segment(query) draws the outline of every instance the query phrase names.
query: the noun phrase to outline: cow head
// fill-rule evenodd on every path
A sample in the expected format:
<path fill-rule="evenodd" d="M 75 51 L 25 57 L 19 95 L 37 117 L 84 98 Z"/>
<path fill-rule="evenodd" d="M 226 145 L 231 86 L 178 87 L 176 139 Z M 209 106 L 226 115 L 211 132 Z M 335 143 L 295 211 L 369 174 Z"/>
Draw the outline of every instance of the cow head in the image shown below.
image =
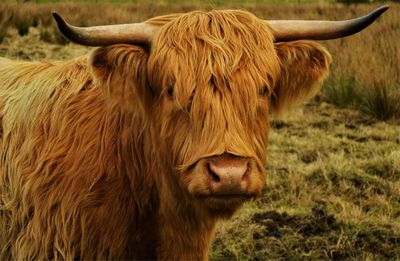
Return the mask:
<path fill-rule="evenodd" d="M 195 12 L 181 15 L 161 28 L 153 42 L 148 64 L 148 72 L 150 84 L 160 99 L 156 113 L 160 119 L 158 128 L 163 146 L 163 155 L 171 155 L 170 161 L 179 178 L 179 184 L 192 196 L 202 202 L 215 213 L 230 212 L 245 200 L 260 194 L 263 186 L 268 129 L 268 100 L 280 71 L 280 63 L 274 47 L 273 34 L 263 22 L 249 13 L 237 11 L 212 11 L 207 13 Z"/>
<path fill-rule="evenodd" d="M 327 51 L 317 43 L 303 39 L 331 39 L 345 36 L 360 31 L 388 8 L 384 6 L 368 16 L 344 22 L 264 21 L 247 12 L 241 11 L 223 11 L 195 12 L 154 18 L 142 24 L 121 25 L 112 27 L 78 28 L 69 26 L 59 16 L 55 15 L 61 31 L 71 40 L 85 45 L 107 45 L 93 52 L 91 61 L 96 78 L 107 84 L 109 92 L 120 99 L 116 101 L 121 104 L 139 102 L 153 133 L 154 143 L 158 145 L 159 159 L 171 175 L 164 177 L 167 186 L 177 187 L 210 213 L 219 216 L 229 216 L 246 200 L 260 195 L 264 183 L 268 129 L 268 117 L 270 109 L 278 113 L 297 103 L 305 100 L 315 94 L 328 71 L 330 57 Z M 135 45 L 110 45 L 117 43 L 126 43 Z"/>

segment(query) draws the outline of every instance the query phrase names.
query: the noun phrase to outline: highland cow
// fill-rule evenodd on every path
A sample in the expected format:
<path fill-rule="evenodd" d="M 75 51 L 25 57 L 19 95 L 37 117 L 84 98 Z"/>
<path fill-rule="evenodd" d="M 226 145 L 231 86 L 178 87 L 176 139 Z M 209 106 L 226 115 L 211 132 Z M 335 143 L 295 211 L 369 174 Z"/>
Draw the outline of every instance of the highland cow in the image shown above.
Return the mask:
<path fill-rule="evenodd" d="M 386 10 L 385 6 L 364 17 L 346 21 L 264 21 L 245 11 L 227 11 L 193 12 L 153 18 L 143 23 L 83 28 L 68 25 L 58 14 L 54 14 L 62 33 L 73 42 L 84 45 L 101 46 L 87 56 L 60 62 L 28 62 L 0 59 L 0 260 L 95 259 L 115 259 L 206 260 L 217 220 L 230 217 L 246 201 L 260 196 L 265 180 L 266 153 L 270 112 L 279 113 L 313 96 L 328 73 L 330 55 L 319 43 L 310 40 L 332 39 L 346 36 L 362 30 Z"/>

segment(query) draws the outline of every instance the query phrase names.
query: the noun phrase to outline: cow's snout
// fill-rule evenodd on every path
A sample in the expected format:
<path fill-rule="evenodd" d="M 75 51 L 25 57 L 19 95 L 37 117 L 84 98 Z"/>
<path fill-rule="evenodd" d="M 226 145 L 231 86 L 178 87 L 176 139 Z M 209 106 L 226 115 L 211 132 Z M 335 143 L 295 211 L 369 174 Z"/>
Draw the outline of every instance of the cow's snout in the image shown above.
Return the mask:
<path fill-rule="evenodd" d="M 249 160 L 245 158 L 235 157 L 220 156 L 218 157 L 213 157 L 208 159 L 205 164 L 205 171 L 208 176 L 209 184 L 212 195 L 217 196 L 240 195 L 247 194 L 247 190 L 249 185 L 250 173 L 250 167 Z"/>

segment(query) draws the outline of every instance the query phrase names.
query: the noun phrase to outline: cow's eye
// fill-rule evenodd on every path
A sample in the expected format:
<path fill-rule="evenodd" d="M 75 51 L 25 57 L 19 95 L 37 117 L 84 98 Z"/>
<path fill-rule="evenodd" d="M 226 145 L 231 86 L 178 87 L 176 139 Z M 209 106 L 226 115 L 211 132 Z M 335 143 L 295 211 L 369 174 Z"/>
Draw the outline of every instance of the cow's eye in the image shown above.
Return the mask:
<path fill-rule="evenodd" d="M 267 87 L 269 86 L 263 86 L 259 91 L 259 95 L 264 96 L 268 96 L 270 92 L 269 88 Z"/>
<path fill-rule="evenodd" d="M 169 86 L 167 90 L 167 93 L 168 97 L 172 99 L 174 96 L 174 90 L 173 86 Z"/>

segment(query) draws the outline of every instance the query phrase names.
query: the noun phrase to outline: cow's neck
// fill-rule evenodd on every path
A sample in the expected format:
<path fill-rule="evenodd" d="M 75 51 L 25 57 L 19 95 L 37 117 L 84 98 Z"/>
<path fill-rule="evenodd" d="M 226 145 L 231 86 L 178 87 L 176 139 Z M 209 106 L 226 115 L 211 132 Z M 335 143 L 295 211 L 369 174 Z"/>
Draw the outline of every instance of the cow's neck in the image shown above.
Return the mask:
<path fill-rule="evenodd" d="M 143 172 L 139 171 L 138 178 L 142 180 L 145 176 L 144 184 L 153 183 L 152 192 L 157 192 L 152 196 L 148 194 L 145 198 L 154 197 L 147 206 L 143 205 L 146 214 L 142 220 L 154 220 L 153 228 L 149 225 L 146 229 L 139 230 L 144 235 L 148 235 L 148 233 L 155 233 L 158 242 L 149 242 L 153 245 L 157 245 L 156 253 L 157 259 L 164 260 L 207 260 L 209 247 L 214 234 L 216 218 L 211 216 L 204 209 L 197 205 L 193 199 L 179 186 L 176 180 L 172 178 L 174 175 L 168 166 L 171 162 L 165 162 L 159 147 L 159 143 L 155 142 L 158 133 L 151 133 L 155 130 L 151 128 L 143 132 L 142 140 L 135 140 L 141 143 L 134 145 L 142 155 L 134 158 L 139 158 L 145 160 L 142 162 Z M 138 187 L 136 182 L 133 187 Z"/>
<path fill-rule="evenodd" d="M 160 222 L 159 227 L 160 239 L 159 246 L 157 250 L 157 255 L 158 259 L 175 260 L 208 260 L 208 250 L 215 232 L 216 219 L 212 217 L 202 208 L 175 182 L 169 177 L 173 177 L 173 173 L 164 173 L 160 172 L 157 180 L 158 194 L 160 197 L 160 207 L 159 212 Z"/>

